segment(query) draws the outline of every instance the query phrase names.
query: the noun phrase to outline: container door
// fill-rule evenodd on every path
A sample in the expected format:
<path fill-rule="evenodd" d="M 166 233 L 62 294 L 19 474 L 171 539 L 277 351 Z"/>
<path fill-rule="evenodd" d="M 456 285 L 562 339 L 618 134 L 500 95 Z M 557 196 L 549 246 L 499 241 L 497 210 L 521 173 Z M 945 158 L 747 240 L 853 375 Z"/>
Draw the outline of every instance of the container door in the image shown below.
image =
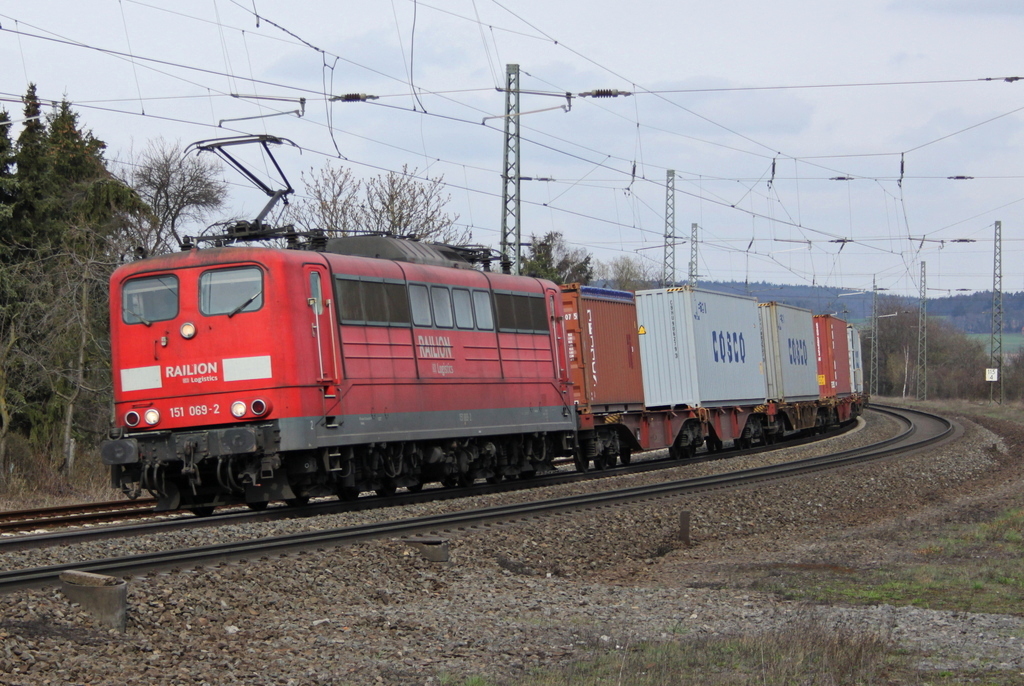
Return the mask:
<path fill-rule="evenodd" d="M 549 317 L 553 334 L 553 355 L 559 380 L 567 381 L 569 377 L 565 349 L 565 328 L 564 317 L 559 315 L 557 307 L 559 302 L 556 290 L 548 289 L 547 294 Z"/>

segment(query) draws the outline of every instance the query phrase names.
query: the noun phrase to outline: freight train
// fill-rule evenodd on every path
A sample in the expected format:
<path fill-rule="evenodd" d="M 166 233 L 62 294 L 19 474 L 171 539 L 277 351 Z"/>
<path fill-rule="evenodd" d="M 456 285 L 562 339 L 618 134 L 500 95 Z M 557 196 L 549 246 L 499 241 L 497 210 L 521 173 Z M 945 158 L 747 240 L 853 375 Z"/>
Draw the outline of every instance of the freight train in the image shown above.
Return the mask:
<path fill-rule="evenodd" d="M 835 317 L 811 317 L 810 311 L 687 287 L 626 293 L 476 269 L 458 248 L 381 236 L 302 240 L 290 234 L 288 248 L 253 245 L 242 231 L 205 248 L 187 244 L 181 252 L 139 260 L 120 267 L 109 280 L 116 422 L 100 451 L 115 486 L 133 498 L 146 490 L 158 499 L 157 510 L 185 508 L 203 516 L 224 503 L 245 503 L 257 510 L 278 499 L 294 506 L 324 494 L 350 499 L 370 490 L 386 497 L 401 487 L 415 492 L 431 481 L 450 486 L 527 477 L 552 468 L 552 459 L 571 456 L 580 470 L 607 468 L 639 451 L 668 447 L 674 457 L 691 456 L 701 445 L 714 452 L 730 441 L 739 447 L 772 442 L 786 432 L 823 429 L 857 415 L 866 401 L 859 383 L 859 339 L 854 329 Z"/>

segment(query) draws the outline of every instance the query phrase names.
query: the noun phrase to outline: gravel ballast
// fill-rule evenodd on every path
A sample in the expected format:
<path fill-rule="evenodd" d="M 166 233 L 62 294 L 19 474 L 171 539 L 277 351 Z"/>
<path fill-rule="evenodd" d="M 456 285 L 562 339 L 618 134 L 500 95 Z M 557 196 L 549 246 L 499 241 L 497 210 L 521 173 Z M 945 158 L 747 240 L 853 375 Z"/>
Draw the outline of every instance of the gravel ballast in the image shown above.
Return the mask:
<path fill-rule="evenodd" d="M 754 634 L 812 619 L 824 625 L 864 627 L 909 650 L 926 652 L 928 669 L 1002 668 L 1024 671 L 1024 621 L 1014 616 L 924 610 L 910 607 L 813 607 L 743 587 L 741 570 L 755 566 L 833 564 L 871 568 L 901 553 L 891 545 L 894 529 L 946 517 L 950 508 L 969 507 L 980 498 L 1005 503 L 1021 501 L 1021 480 L 1006 456 L 1018 449 L 978 424 L 964 420 L 960 439 L 920 454 L 739 489 L 625 505 L 440 534 L 450 544 L 450 562 L 428 562 L 405 541 L 387 540 L 200 569 L 151 574 L 130 580 L 128 630 L 123 634 L 104 630 L 55 588 L 0 596 L 0 682 L 14 684 L 233 684 L 435 684 L 472 675 L 511 681 L 533 667 L 560 665 L 598 650 L 622 650 L 637 643 L 679 637 Z M 612 488 L 605 480 L 529 491 L 316 518 L 177 532 L 137 539 L 82 544 L 73 548 L 13 553 L 0 558 L 6 570 L 275 535 Z M 863 429 L 810 446 L 616 479 L 614 488 L 693 476 L 836 451 L 874 442 L 895 432 L 895 423 L 874 414 Z M 692 546 L 679 541 L 679 514 L 691 512 Z"/>

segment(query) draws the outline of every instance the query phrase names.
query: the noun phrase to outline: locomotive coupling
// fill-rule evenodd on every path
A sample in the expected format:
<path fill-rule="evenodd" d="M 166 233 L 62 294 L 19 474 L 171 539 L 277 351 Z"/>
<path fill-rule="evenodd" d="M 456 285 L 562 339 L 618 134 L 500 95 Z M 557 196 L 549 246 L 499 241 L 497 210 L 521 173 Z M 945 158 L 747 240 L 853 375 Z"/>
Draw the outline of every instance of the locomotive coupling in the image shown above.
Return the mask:
<path fill-rule="evenodd" d="M 133 464 L 139 462 L 139 448 L 138 441 L 133 438 L 124 438 L 113 440 L 105 440 L 101 443 L 100 450 L 102 463 L 109 466 L 118 465 Z"/>

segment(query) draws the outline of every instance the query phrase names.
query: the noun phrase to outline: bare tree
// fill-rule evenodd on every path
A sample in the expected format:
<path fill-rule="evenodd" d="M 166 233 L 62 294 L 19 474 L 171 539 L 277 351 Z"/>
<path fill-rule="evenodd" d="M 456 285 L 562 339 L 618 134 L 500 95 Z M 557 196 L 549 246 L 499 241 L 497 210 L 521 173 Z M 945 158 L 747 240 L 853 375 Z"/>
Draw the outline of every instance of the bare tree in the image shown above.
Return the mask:
<path fill-rule="evenodd" d="M 624 254 L 606 263 L 602 262 L 598 263 L 597 278 L 606 282 L 609 288 L 628 291 L 634 291 L 654 287 L 657 283 L 654 266 L 641 258 Z"/>
<path fill-rule="evenodd" d="M 444 194 L 443 176 L 419 180 L 416 169 L 403 168 L 402 172 L 389 172 L 363 182 L 353 177 L 351 170 L 328 163 L 318 171 L 311 169 L 308 174 L 303 173 L 304 197 L 292 202 L 285 216 L 302 230 L 321 229 L 333 237 L 364 233 L 391 234 L 453 245 L 465 245 L 471 242 L 471 231 L 455 226 L 459 216 L 444 211 L 451 197 Z"/>
<path fill-rule="evenodd" d="M 444 210 L 451 198 L 444 193 L 443 177 L 433 177 L 423 181 L 416 178 L 417 168 L 410 171 L 403 165 L 402 173 L 392 172 L 375 177 L 366 183 L 363 202 L 355 216 L 358 229 L 365 232 L 383 232 L 454 245 L 468 244 L 471 240 L 471 231 L 455 227 L 459 215 L 450 215 Z"/>
<path fill-rule="evenodd" d="M 7 480 L 7 450 L 8 438 L 10 434 L 12 418 L 15 412 L 20 409 L 16 404 L 15 388 L 10 379 L 9 366 L 9 360 L 14 349 L 14 345 L 17 339 L 13 327 L 1 332 L 3 336 L 0 340 L 0 485 Z"/>
<path fill-rule="evenodd" d="M 25 421 L 25 414 L 45 382 L 38 373 L 26 352 L 32 348 L 30 340 L 32 331 L 37 325 L 39 308 L 35 307 L 33 287 L 48 281 L 36 262 L 9 264 L 0 263 L 0 485 L 5 484 L 10 474 L 9 442 L 16 423 Z"/>
<path fill-rule="evenodd" d="M 336 167 L 329 162 L 318 171 L 310 169 L 308 175 L 303 171 L 302 178 L 305 189 L 305 197 L 291 203 L 286 214 L 287 219 L 303 230 L 322 229 L 333 237 L 347 235 L 355 226 L 355 217 L 358 207 L 361 182 L 354 178 L 350 169 L 342 167 Z"/>
<path fill-rule="evenodd" d="M 160 254 L 174 251 L 181 242 L 181 231 L 183 223 L 200 221 L 223 205 L 227 195 L 227 185 L 219 179 L 221 165 L 209 156 L 184 156 L 180 143 L 170 143 L 161 138 L 150 142 L 146 150 L 136 157 L 126 171 L 127 182 L 150 207 L 151 216 L 128 229 L 128 239 L 149 254 Z"/>

